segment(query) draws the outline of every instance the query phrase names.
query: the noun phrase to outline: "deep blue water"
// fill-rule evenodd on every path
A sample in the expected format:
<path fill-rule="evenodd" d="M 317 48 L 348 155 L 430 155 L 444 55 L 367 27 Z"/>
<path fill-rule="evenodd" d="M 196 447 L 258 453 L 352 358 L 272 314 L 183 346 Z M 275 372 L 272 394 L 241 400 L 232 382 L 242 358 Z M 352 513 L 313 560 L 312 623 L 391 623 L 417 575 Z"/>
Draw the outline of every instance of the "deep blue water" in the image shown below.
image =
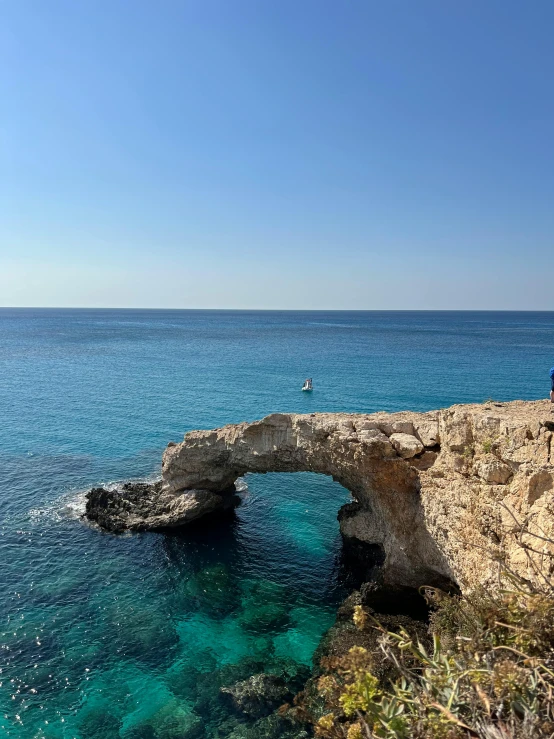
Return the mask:
<path fill-rule="evenodd" d="M 248 476 L 236 519 L 177 533 L 111 536 L 88 527 L 79 520 L 85 488 L 102 483 L 158 476 L 163 447 L 189 430 L 254 419 L 271 412 L 425 410 L 461 402 L 547 397 L 549 386 L 548 370 L 554 363 L 554 313 L 126 311 L 0 309 L 0 734 L 21 739 L 176 739 L 192 728 L 203 737 L 240 737 L 241 726 L 218 704 L 218 686 L 259 671 L 308 666 L 321 635 L 329 626 L 342 593 L 337 561 L 340 549 L 336 513 L 348 493 L 329 479 L 308 474 Z M 314 377 L 314 393 L 299 392 L 306 376 Z"/>

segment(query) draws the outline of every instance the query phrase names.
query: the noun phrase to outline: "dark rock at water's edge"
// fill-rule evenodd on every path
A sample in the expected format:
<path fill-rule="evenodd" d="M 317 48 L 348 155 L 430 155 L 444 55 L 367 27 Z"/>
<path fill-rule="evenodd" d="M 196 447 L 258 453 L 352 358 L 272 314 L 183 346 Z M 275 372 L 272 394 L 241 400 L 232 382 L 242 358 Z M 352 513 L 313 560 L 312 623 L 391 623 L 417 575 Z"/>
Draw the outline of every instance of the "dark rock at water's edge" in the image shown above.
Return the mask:
<path fill-rule="evenodd" d="M 132 511 L 133 516 L 138 520 L 146 509 L 150 510 L 153 503 L 154 497 L 158 495 L 161 487 L 160 483 L 126 483 L 117 489 L 93 488 L 86 496 L 86 504 L 85 515 L 87 519 L 96 523 L 103 529 L 113 532 L 120 532 L 128 528 L 129 517 Z"/>
<path fill-rule="evenodd" d="M 400 610 L 394 596 L 388 599 L 386 590 L 382 591 L 373 583 L 365 583 L 361 591 L 353 591 L 339 607 L 335 623 L 323 637 L 314 655 L 315 674 L 319 673 L 319 665 L 322 657 L 339 657 L 345 655 L 352 646 L 361 646 L 374 653 L 379 652 L 378 642 L 381 634 L 379 630 L 360 631 L 353 622 L 354 608 L 362 604 L 366 611 L 371 614 L 382 627 L 388 630 L 397 631 L 402 628 L 415 635 L 424 643 L 428 638 L 428 623 L 427 612 L 423 615 L 419 609 L 419 602 L 411 599 L 409 593 L 405 596 L 404 609 Z M 375 593 L 374 605 L 369 605 L 372 601 L 369 592 Z"/>
<path fill-rule="evenodd" d="M 302 726 L 312 737 L 311 728 L 314 720 L 328 712 L 325 702 L 318 688 L 319 679 L 326 674 L 333 674 L 337 659 L 344 657 L 353 647 L 361 647 L 372 655 L 372 673 L 379 681 L 383 685 L 399 677 L 393 664 L 385 659 L 380 646 L 382 630 L 396 632 L 402 630 L 427 647 L 431 647 L 431 639 L 428 629 L 428 618 L 414 617 L 413 613 L 422 615 L 416 591 L 403 593 L 404 612 L 398 612 L 400 602 L 395 594 L 385 587 L 372 583 L 367 583 L 362 586 L 362 591 L 353 591 L 339 607 L 335 623 L 324 635 L 314 655 L 314 666 L 311 677 L 305 684 L 302 691 L 296 695 L 293 704 L 283 715 L 302 721 Z M 364 610 L 374 619 L 375 628 L 366 628 L 362 630 L 356 626 L 353 619 L 356 606 L 364 606 Z M 371 602 L 384 610 L 380 611 L 368 604 Z"/>
<path fill-rule="evenodd" d="M 171 675 L 170 686 L 173 693 L 192 703 L 194 714 L 200 716 L 206 731 L 206 738 L 216 736 L 227 739 L 297 739 L 308 736 L 294 719 L 279 715 L 276 711 L 284 701 L 291 699 L 304 685 L 311 675 L 311 669 L 286 658 L 281 660 L 271 657 L 268 663 L 261 659 L 245 658 L 234 664 L 228 664 L 209 670 L 176 669 Z"/>
<path fill-rule="evenodd" d="M 205 490 L 187 490 L 186 494 L 166 496 L 163 494 L 162 481 L 152 483 L 137 482 L 124 484 L 116 489 L 94 488 L 86 495 L 86 503 L 85 518 L 97 524 L 102 528 L 113 533 L 118 533 L 128 530 L 152 530 L 170 528 L 180 526 L 202 516 L 213 513 L 223 513 L 233 509 L 240 501 L 233 488 L 218 494 Z"/>
<path fill-rule="evenodd" d="M 433 582 L 426 588 L 417 589 L 403 586 L 387 586 L 377 580 L 362 583 L 360 590 L 361 605 L 376 613 L 389 616 L 406 616 L 416 621 L 427 621 L 431 611 L 426 593 L 430 590 L 438 591 L 452 595 L 460 595 L 460 589 L 450 581 Z"/>

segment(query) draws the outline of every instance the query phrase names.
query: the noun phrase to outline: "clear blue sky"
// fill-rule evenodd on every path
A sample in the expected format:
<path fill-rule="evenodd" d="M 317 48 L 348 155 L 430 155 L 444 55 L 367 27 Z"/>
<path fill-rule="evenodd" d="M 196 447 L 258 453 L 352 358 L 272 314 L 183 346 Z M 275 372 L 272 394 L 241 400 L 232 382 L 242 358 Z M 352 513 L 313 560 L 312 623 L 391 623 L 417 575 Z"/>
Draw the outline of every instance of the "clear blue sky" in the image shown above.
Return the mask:
<path fill-rule="evenodd" d="M 101 0 L 0 0 L 0 305 L 264 308 L 447 308 L 554 309 L 554 4 L 550 0 Z"/>

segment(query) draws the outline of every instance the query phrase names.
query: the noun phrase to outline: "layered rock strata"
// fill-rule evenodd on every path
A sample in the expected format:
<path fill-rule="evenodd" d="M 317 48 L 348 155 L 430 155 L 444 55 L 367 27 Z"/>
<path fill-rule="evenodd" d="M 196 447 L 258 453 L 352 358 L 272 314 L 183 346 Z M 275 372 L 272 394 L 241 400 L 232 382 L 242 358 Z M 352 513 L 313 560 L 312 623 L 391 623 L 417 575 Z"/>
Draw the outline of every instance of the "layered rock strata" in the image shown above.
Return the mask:
<path fill-rule="evenodd" d="M 160 528 L 185 524 L 203 515 L 234 505 L 234 482 L 246 473 L 310 471 L 330 475 L 352 493 L 353 502 L 342 508 L 339 517 L 344 540 L 372 552 L 384 584 L 412 587 L 456 583 L 463 589 L 494 580 L 496 569 L 495 558 L 503 553 L 512 567 L 528 574 L 532 569 L 527 553 L 515 544 L 524 526 L 527 536 L 543 536 L 534 546 L 550 547 L 546 540 L 554 531 L 554 468 L 551 463 L 551 443 L 554 421 L 548 401 L 518 402 L 460 405 L 430 413 L 324 414 L 274 414 L 253 423 L 241 423 L 209 431 L 190 431 L 180 444 L 170 443 L 163 456 L 162 481 L 156 488 L 115 491 L 95 490 L 88 494 L 87 516 L 109 530 Z"/>

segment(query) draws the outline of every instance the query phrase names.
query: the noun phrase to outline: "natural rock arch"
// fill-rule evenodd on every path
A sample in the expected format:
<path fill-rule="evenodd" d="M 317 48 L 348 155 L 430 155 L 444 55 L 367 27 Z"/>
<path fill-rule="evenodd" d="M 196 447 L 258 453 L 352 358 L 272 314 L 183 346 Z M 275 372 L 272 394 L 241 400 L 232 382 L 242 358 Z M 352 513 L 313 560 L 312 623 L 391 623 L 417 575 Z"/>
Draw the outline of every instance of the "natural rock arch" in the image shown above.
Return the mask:
<path fill-rule="evenodd" d="M 436 454 L 424 450 L 437 447 L 438 426 L 435 417 L 422 415 L 417 430 L 412 421 L 402 416 L 370 416 L 343 414 L 273 414 L 257 422 L 236 424 L 213 430 L 188 432 L 181 444 L 169 444 L 163 456 L 161 484 L 152 492 L 129 485 L 120 497 L 103 490 L 104 512 L 109 512 L 108 518 L 95 515 L 90 504 L 89 516 L 111 530 L 153 528 L 181 525 L 209 512 L 232 505 L 235 481 L 246 473 L 291 472 L 307 471 L 329 475 L 353 494 L 354 502 L 342 507 L 339 516 L 341 531 L 346 540 L 382 553 L 382 578 L 385 583 L 410 586 L 442 583 L 453 579 L 449 566 L 426 528 L 419 493 L 418 465 L 424 467 L 433 461 Z"/>
<path fill-rule="evenodd" d="M 353 493 L 354 502 L 342 507 L 339 513 L 341 531 L 346 541 L 363 551 L 366 546 L 383 554 L 382 579 L 387 584 L 414 586 L 455 582 L 464 590 L 496 582 L 500 556 L 521 576 L 534 578 L 534 570 L 519 542 L 522 521 L 543 547 L 550 548 L 549 539 L 554 539 L 554 423 L 548 401 L 490 403 L 461 405 L 429 413 L 363 414 L 274 414 L 254 423 L 241 423 L 209 431 L 190 431 L 180 444 L 170 444 L 163 455 L 162 480 L 154 485 L 125 485 L 119 490 L 94 489 L 88 496 L 86 516 L 108 530 L 149 529 L 183 525 L 203 515 L 235 504 L 234 481 L 247 472 L 285 472 L 308 471 L 330 475 Z"/>
<path fill-rule="evenodd" d="M 257 422 L 232 425 L 211 431 L 194 431 L 186 435 L 182 443 L 166 448 L 162 466 L 163 494 L 178 495 L 184 490 L 199 489 L 225 496 L 225 491 L 232 490 L 236 479 L 247 473 L 292 472 L 308 471 L 328 475 L 352 493 L 355 502 L 343 506 L 339 515 L 341 534 L 347 539 L 381 549 L 383 553 L 382 577 L 385 582 L 397 585 L 443 584 L 453 579 L 447 563 L 426 528 L 419 493 L 419 476 L 414 464 L 427 465 L 431 460 L 423 460 L 425 445 L 419 437 L 412 421 L 400 418 L 336 414 L 272 414 Z M 428 448 L 437 446 L 438 426 L 434 418 L 422 418 L 418 428 Z"/>
<path fill-rule="evenodd" d="M 354 502 L 343 507 L 338 515 L 344 539 L 362 550 L 366 545 L 383 553 L 382 577 L 385 583 L 411 586 L 455 581 L 463 590 L 498 580 L 498 557 L 505 557 L 509 566 L 523 577 L 534 578 L 534 571 L 518 542 L 522 522 L 544 547 L 551 546 L 545 538 L 554 538 L 554 424 L 549 401 L 490 403 L 460 405 L 429 413 L 325 414 L 275 414 L 254 423 L 242 423 L 209 431 L 190 431 L 180 444 L 169 444 L 163 456 L 162 480 L 154 485 L 128 484 L 117 490 L 95 489 L 88 494 L 86 517 L 108 530 L 147 529 L 181 526 L 203 515 L 234 505 L 234 480 L 247 472 L 294 472 L 303 470 L 330 475 L 352 492 Z"/>

